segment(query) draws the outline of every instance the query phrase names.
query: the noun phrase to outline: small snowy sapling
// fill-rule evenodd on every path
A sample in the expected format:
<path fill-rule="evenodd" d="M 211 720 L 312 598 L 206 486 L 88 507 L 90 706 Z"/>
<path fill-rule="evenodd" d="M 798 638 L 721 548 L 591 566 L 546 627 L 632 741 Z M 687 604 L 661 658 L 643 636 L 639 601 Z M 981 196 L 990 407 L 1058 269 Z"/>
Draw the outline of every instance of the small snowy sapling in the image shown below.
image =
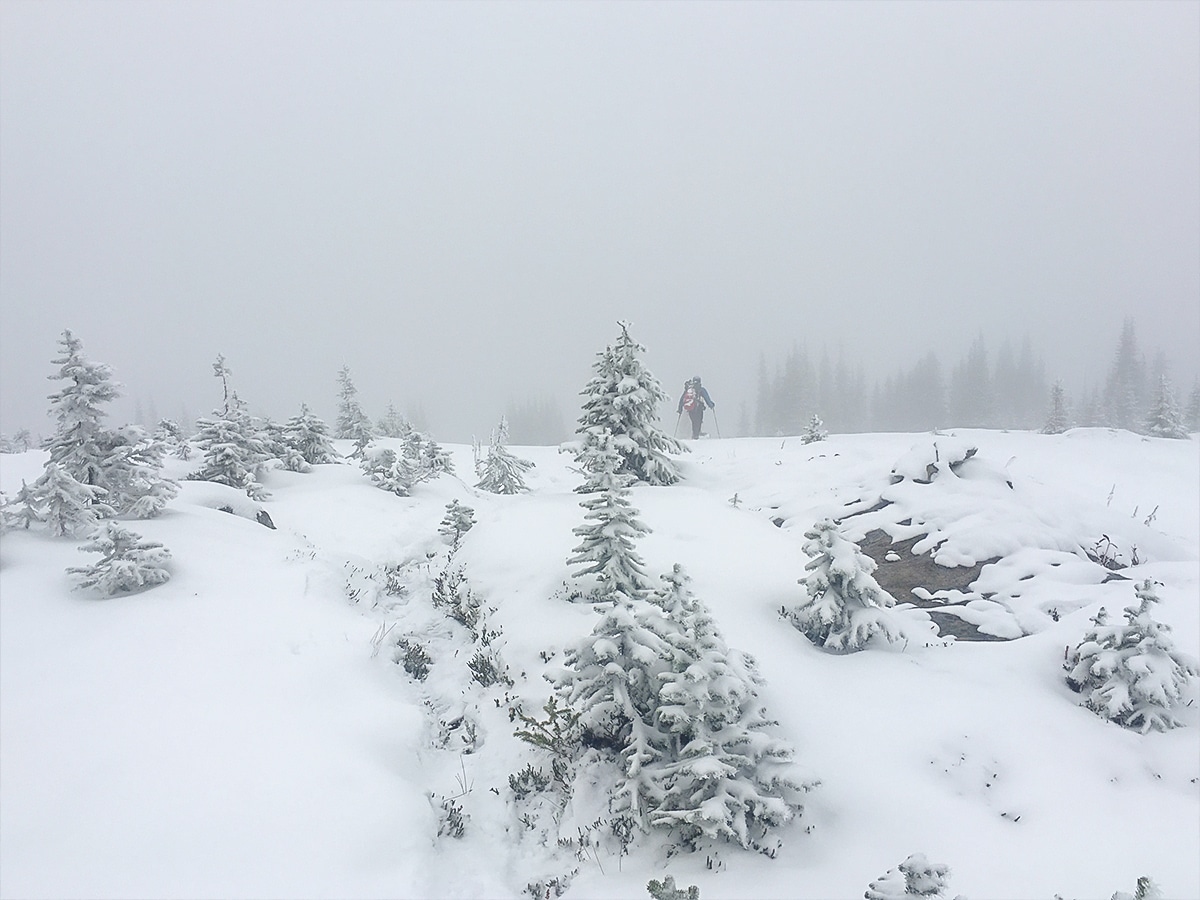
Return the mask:
<path fill-rule="evenodd" d="M 463 535 L 475 525 L 474 510 L 454 499 L 446 507 L 446 514 L 440 522 L 439 533 L 449 540 L 452 548 L 457 549 L 462 539 Z"/>
<path fill-rule="evenodd" d="M 481 460 L 476 456 L 476 472 L 480 479 L 477 485 L 480 489 L 499 494 L 514 494 L 527 490 L 522 474 L 533 467 L 533 462 L 515 456 L 509 452 L 506 446 L 508 437 L 508 426 L 506 418 L 502 417 L 497 428 L 493 431 L 487 457 Z"/>
<path fill-rule="evenodd" d="M 828 437 L 828 433 L 825 429 L 822 421 L 818 415 L 814 413 L 808 423 L 802 435 L 802 443 L 805 444 L 822 441 Z"/>
<path fill-rule="evenodd" d="M 89 541 L 79 548 L 83 551 L 101 553 L 101 559 L 92 566 L 67 568 L 68 573 L 75 577 L 80 588 L 94 588 L 105 596 L 136 592 L 166 582 L 171 576 L 166 566 L 172 555 L 161 543 L 142 540 L 141 536 L 126 529 L 117 522 L 107 522 L 98 529 Z"/>
<path fill-rule="evenodd" d="M 817 646 L 836 652 L 850 652 L 864 649 L 876 635 L 890 642 L 900 640 L 903 634 L 893 610 L 894 600 L 870 575 L 876 567 L 875 562 L 860 551 L 857 545 L 840 534 L 836 524 L 825 518 L 805 534 L 804 552 L 811 558 L 805 567 L 810 573 L 804 581 L 807 598 L 791 611 L 791 622 Z"/>
<path fill-rule="evenodd" d="M 1151 608 L 1159 599 L 1154 582 L 1146 580 L 1134 587 L 1138 605 L 1125 608 L 1125 625 L 1109 624 L 1105 609 L 1101 608 L 1092 620 L 1093 626 L 1064 662 L 1068 686 L 1083 696 L 1083 705 L 1101 717 L 1144 734 L 1151 730 L 1165 731 L 1185 724 L 1174 712 L 1187 704 L 1185 698 L 1200 670 L 1196 660 L 1174 649 L 1169 627 L 1153 618 Z"/>
<path fill-rule="evenodd" d="M 924 854 L 911 854 L 905 861 L 870 884 L 864 896 L 868 900 L 910 900 L 914 898 L 928 898 L 934 900 L 946 897 L 950 869 L 947 865 L 929 863 Z"/>
<path fill-rule="evenodd" d="M 605 431 L 596 436 L 592 467 L 585 484 L 578 489 L 587 495 L 580 505 L 586 509 L 584 524 L 572 530 L 582 540 L 567 561 L 568 565 L 583 565 L 574 574 L 576 578 L 594 575 L 599 583 L 596 590 L 587 599 L 602 598 L 617 593 L 629 598 L 643 598 L 651 588 L 641 557 L 636 552 L 634 541 L 650 531 L 637 517 L 637 513 L 628 500 L 628 484 L 632 476 L 620 474 L 621 458 L 615 447 L 616 439 Z"/>
<path fill-rule="evenodd" d="M 597 453 L 617 452 L 619 459 L 615 471 L 636 481 L 654 485 L 670 485 L 680 480 L 678 470 L 670 455 L 685 452 L 684 445 L 658 427 L 658 406 L 668 399 L 659 382 L 644 366 L 639 356 L 646 350 L 629 335 L 629 323 L 618 322 L 621 332 L 616 343 L 601 352 L 593 366 L 594 374 L 581 393 L 585 398 L 577 432 L 581 439 L 573 445 L 577 460 L 583 470 L 590 473 L 599 463 Z"/>

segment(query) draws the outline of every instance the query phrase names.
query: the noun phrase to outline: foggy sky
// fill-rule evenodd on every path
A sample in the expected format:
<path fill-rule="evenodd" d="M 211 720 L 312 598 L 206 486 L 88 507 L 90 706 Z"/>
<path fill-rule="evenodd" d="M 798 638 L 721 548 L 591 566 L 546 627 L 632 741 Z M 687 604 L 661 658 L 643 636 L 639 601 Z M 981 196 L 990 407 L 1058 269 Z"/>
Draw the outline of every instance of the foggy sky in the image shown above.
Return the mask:
<path fill-rule="evenodd" d="M 572 420 L 593 359 L 628 318 L 653 370 L 672 396 L 687 376 L 702 374 L 730 431 L 741 403 L 753 404 L 760 353 L 773 365 L 796 343 L 866 364 L 873 379 L 936 349 L 948 368 L 982 329 L 991 349 L 1029 333 L 1053 377 L 1098 377 L 1107 366 L 1124 316 L 1135 315 L 1142 348 L 1166 350 L 1182 394 L 1195 376 L 1200 332 L 1200 3 L 684 4 L 5 2 L 0 7 L 0 431 L 51 429 L 45 413 L 58 334 L 69 326 L 126 387 L 125 416 L 136 400 L 167 417 L 207 414 L 221 399 L 210 363 L 222 352 L 251 411 L 286 419 L 304 402 L 332 420 L 338 367 L 349 364 L 369 415 L 421 406 L 435 439 L 485 437 L 509 403 L 553 396 Z"/>

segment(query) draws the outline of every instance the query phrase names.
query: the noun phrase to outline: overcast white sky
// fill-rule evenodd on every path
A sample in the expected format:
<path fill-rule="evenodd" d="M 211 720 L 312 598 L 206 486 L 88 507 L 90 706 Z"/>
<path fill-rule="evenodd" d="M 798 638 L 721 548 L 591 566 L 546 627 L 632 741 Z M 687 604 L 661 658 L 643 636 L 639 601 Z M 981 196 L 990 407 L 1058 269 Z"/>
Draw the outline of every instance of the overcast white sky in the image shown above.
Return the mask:
<path fill-rule="evenodd" d="M 221 397 L 210 363 L 223 352 L 251 408 L 284 419 L 304 401 L 331 418 L 339 366 L 350 365 L 369 414 L 422 404 L 436 439 L 485 436 L 509 402 L 554 395 L 572 419 L 593 358 L 627 318 L 668 392 L 699 372 L 729 420 L 753 395 L 760 351 L 773 363 L 797 342 L 844 353 L 882 375 L 933 348 L 951 365 L 982 328 L 991 345 L 1029 333 L 1056 375 L 1105 369 L 1124 316 L 1135 315 L 1143 347 L 1165 349 L 1185 392 L 1194 376 L 1200 336 L 1200 3 L 516 3 L 4 2 L 0 5 L 0 430 L 46 430 L 47 377 L 61 329 L 74 329 L 92 358 L 111 364 L 130 395 L 167 416 L 207 413 Z"/>

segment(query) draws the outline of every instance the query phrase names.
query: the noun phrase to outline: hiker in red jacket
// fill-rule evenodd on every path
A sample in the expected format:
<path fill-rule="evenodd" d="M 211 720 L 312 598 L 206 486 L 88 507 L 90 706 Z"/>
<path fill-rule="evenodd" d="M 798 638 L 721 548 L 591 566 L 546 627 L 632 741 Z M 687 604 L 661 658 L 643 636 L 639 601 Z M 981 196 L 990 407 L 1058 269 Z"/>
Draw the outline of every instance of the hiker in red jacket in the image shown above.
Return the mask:
<path fill-rule="evenodd" d="M 707 391 L 702 385 L 700 376 L 695 376 L 685 383 L 684 390 L 679 400 L 677 412 L 681 414 L 686 410 L 691 421 L 693 439 L 699 439 L 705 408 L 715 408 L 715 404 Z"/>

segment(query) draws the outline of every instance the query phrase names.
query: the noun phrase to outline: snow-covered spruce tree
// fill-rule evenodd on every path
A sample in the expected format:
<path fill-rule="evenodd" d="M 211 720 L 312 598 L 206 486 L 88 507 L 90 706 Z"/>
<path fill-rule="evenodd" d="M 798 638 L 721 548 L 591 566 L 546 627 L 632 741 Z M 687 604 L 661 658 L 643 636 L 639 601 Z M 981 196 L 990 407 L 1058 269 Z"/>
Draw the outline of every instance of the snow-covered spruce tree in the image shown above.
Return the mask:
<path fill-rule="evenodd" d="M 421 469 L 418 461 L 413 459 L 406 453 L 398 453 L 392 449 L 369 446 L 363 450 L 360 466 L 375 486 L 393 493 L 401 497 L 409 496 L 415 484 L 430 477 L 430 473 Z"/>
<path fill-rule="evenodd" d="M 377 424 L 377 430 L 380 436 L 391 438 L 404 438 L 412 429 L 411 424 L 395 408 L 394 404 L 389 402 L 385 414 Z"/>
<path fill-rule="evenodd" d="M 215 410 L 212 417 L 198 420 L 199 432 L 195 441 L 204 454 L 204 465 L 189 477 L 193 480 L 218 482 L 243 490 L 254 500 L 265 500 L 270 496 L 258 481 L 269 455 L 263 436 L 235 392 L 230 392 L 223 409 Z"/>
<path fill-rule="evenodd" d="M 637 512 L 628 500 L 630 475 L 619 473 L 622 462 L 615 437 L 601 430 L 595 437 L 595 445 L 590 452 L 591 462 L 585 484 L 577 489 L 588 496 L 579 504 L 586 509 L 584 524 L 572 530 L 582 541 L 567 561 L 568 565 L 583 565 L 574 574 L 575 578 L 595 576 L 598 584 L 595 590 L 587 593 L 589 599 L 604 599 L 615 592 L 629 598 L 644 598 L 652 587 L 646 575 L 643 561 L 635 550 L 634 541 L 650 530 L 637 519 Z"/>
<path fill-rule="evenodd" d="M 531 461 L 517 457 L 509 452 L 506 446 L 508 438 L 508 426 L 506 418 L 502 417 L 496 429 L 492 432 L 490 445 L 486 459 L 476 461 L 476 472 L 480 479 L 476 486 L 491 493 L 506 494 L 514 494 L 527 490 L 523 477 L 523 473 L 534 467 Z"/>
<path fill-rule="evenodd" d="M 179 487 L 177 482 L 162 477 L 161 473 L 166 447 L 163 443 L 149 436 L 139 426 L 127 426 L 105 433 L 103 443 L 106 453 L 102 464 L 107 492 L 105 502 L 119 514 L 140 518 L 152 518 L 172 499 L 178 494 Z"/>
<path fill-rule="evenodd" d="M 822 441 L 828 437 L 828 433 L 825 429 L 822 421 L 818 415 L 814 413 L 810 419 L 802 435 L 802 443 L 807 444 Z"/>
<path fill-rule="evenodd" d="M 167 581 L 171 575 L 165 567 L 172 555 L 161 543 L 142 540 L 141 536 L 126 529 L 117 522 L 107 522 L 98 529 L 89 541 L 78 549 L 82 551 L 101 553 L 101 559 L 93 565 L 82 567 L 70 567 L 66 571 L 77 579 L 79 588 L 94 588 L 106 596 L 139 591 Z"/>
<path fill-rule="evenodd" d="M 595 453 L 605 434 L 612 436 L 611 444 L 619 454 L 620 462 L 617 472 L 650 485 L 668 485 L 679 481 L 679 473 L 670 455 L 686 451 L 681 443 L 661 430 L 657 423 L 658 405 L 668 399 L 659 382 L 643 365 L 638 355 L 646 350 L 629 336 L 629 323 L 620 322 L 621 333 L 616 343 L 599 354 L 593 366 L 594 374 L 581 393 L 584 401 L 577 431 L 580 438 L 575 447 L 577 460 L 586 473 L 596 466 Z"/>
<path fill-rule="evenodd" d="M 651 772 L 661 798 L 649 818 L 654 826 L 678 831 L 685 846 L 695 850 L 703 839 L 728 840 L 744 848 L 760 846 L 769 829 L 789 822 L 802 808 L 800 797 L 807 788 L 794 771 L 792 748 L 766 731 L 773 724 L 758 698 L 759 677 L 754 659 L 727 646 L 706 606 L 691 595 L 688 578 L 678 563 L 670 574 L 662 576 L 665 585 L 649 598 L 677 627 L 663 635 L 669 647 L 669 667 L 658 675 L 660 685 L 654 722 L 666 738 L 666 750 Z"/>
<path fill-rule="evenodd" d="M 440 523 L 439 532 L 449 540 L 452 548 L 457 549 L 462 539 L 463 535 L 475 525 L 474 510 L 455 499 L 446 505 L 446 514 Z"/>
<path fill-rule="evenodd" d="M 1045 422 L 1041 430 L 1042 434 L 1061 434 L 1068 430 L 1070 424 L 1065 391 L 1061 380 L 1054 383 L 1051 389 L 1051 405 Z"/>
<path fill-rule="evenodd" d="M 805 535 L 804 552 L 811 558 L 805 567 L 810 573 L 804 581 L 807 598 L 790 612 L 792 624 L 818 646 L 836 652 L 851 652 L 864 649 L 876 634 L 893 643 L 902 637 L 902 631 L 890 610 L 895 600 L 881 588 L 871 575 L 876 567 L 875 562 L 861 552 L 855 543 L 842 536 L 833 520 L 827 519 L 817 523 Z"/>
<path fill-rule="evenodd" d="M 32 525 L 46 522 L 47 512 L 44 499 L 23 479 L 21 488 L 8 504 L 6 511 L 10 528 L 28 530 Z"/>
<path fill-rule="evenodd" d="M 1160 376 L 1152 405 L 1145 422 L 1145 433 L 1151 436 L 1178 439 L 1187 439 L 1190 433 L 1184 423 L 1182 413 L 1176 400 L 1168 378 L 1165 374 Z"/>
<path fill-rule="evenodd" d="M 663 801 L 663 790 L 653 770 L 653 764 L 662 759 L 668 745 L 667 735 L 655 724 L 660 676 L 667 671 L 672 648 L 666 634 L 675 627 L 666 620 L 662 610 L 643 600 L 615 590 L 608 595 L 613 604 L 585 639 L 565 651 L 565 667 L 555 684 L 565 706 L 573 711 L 583 745 L 620 759 L 621 779 L 610 796 L 610 810 L 617 818 L 626 816 L 643 829 L 649 824 L 647 815 Z"/>
<path fill-rule="evenodd" d="M 946 897 L 950 869 L 947 865 L 930 863 L 923 853 L 911 855 L 896 868 L 891 869 L 878 879 L 870 884 L 864 896 L 868 900 L 905 900 L 916 897 L 938 900 Z"/>
<path fill-rule="evenodd" d="M 284 446 L 298 454 L 303 462 L 309 466 L 335 463 L 339 461 L 340 457 L 332 443 L 326 423 L 312 412 L 306 404 L 302 404 L 300 412 L 290 418 L 283 424 L 280 434 L 280 440 Z"/>
<path fill-rule="evenodd" d="M 10 453 L 14 454 L 23 453 L 30 449 L 33 445 L 33 439 L 29 429 L 20 429 L 14 434 L 12 438 L 5 438 L 0 435 L 0 453 Z"/>
<path fill-rule="evenodd" d="M 1193 386 L 1189 395 L 1186 413 L 1185 417 L 1187 426 L 1190 432 L 1195 432 L 1200 431 L 1200 379 Z"/>
<path fill-rule="evenodd" d="M 166 448 L 169 453 L 175 457 L 185 461 L 191 458 L 191 448 L 181 426 L 173 420 L 161 419 L 157 424 L 153 437 Z"/>
<path fill-rule="evenodd" d="M 69 330 L 64 330 L 60 339 L 61 355 L 51 363 L 59 368 L 58 373 L 49 377 L 64 381 L 66 385 L 49 397 L 51 404 L 50 413 L 57 421 L 56 431 L 45 443 L 43 448 L 49 451 L 48 470 L 50 465 L 58 465 L 75 480 L 83 484 L 107 489 L 103 464 L 108 452 L 109 439 L 102 422 L 106 414 L 101 407 L 121 395 L 113 382 L 111 367 L 91 362 L 84 357 L 82 342 Z"/>
<path fill-rule="evenodd" d="M 357 398 L 358 391 L 352 380 L 349 367 L 343 365 L 338 374 L 339 394 L 338 412 L 335 424 L 334 436 L 339 439 L 358 441 L 364 437 L 368 439 L 373 436 L 370 420 L 363 411 Z"/>
<path fill-rule="evenodd" d="M 403 439 L 402 452 L 410 459 L 422 474 L 422 480 L 435 477 L 441 474 L 453 475 L 455 470 L 450 454 L 429 436 L 411 427 Z"/>
<path fill-rule="evenodd" d="M 1159 601 L 1154 582 L 1147 580 L 1135 586 L 1138 605 L 1125 608 L 1125 625 L 1109 624 L 1105 610 L 1101 608 L 1093 620 L 1093 627 L 1066 660 L 1067 684 L 1083 696 L 1083 705 L 1101 717 L 1144 734 L 1151 730 L 1165 731 L 1184 724 L 1172 711 L 1182 706 L 1190 683 L 1200 672 L 1197 662 L 1175 649 L 1169 635 L 1170 627 L 1154 619 L 1150 607 Z"/>
<path fill-rule="evenodd" d="M 100 519 L 113 514 L 113 510 L 103 503 L 102 499 L 107 492 L 101 487 L 80 482 L 61 464 L 50 462 L 32 488 L 41 507 L 44 511 L 44 519 L 53 535 L 60 536 L 74 536 L 91 532 L 98 524 Z"/>

